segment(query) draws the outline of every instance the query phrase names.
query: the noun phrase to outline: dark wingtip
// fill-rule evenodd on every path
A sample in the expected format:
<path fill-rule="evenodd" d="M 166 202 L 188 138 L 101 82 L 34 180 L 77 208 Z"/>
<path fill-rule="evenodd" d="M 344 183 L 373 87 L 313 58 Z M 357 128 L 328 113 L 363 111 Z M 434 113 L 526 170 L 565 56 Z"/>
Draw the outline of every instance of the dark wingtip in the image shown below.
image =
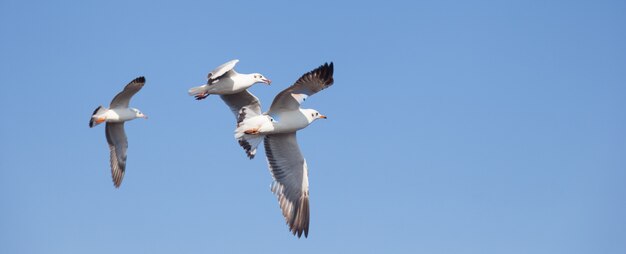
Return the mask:
<path fill-rule="evenodd" d="M 146 81 L 144 76 L 141 76 L 136 78 L 131 82 L 138 83 L 145 83 Z"/>
<path fill-rule="evenodd" d="M 327 62 L 325 63 L 314 70 L 311 72 L 316 74 L 322 81 L 325 86 L 329 86 L 333 84 L 334 80 L 333 78 L 334 68 L 334 63 L 330 61 L 330 64 Z"/>
<path fill-rule="evenodd" d="M 331 78 L 331 79 L 335 79 L 333 78 L 334 72 L 334 63 L 331 61 L 329 66 L 330 74 L 329 74 Z"/>
<path fill-rule="evenodd" d="M 113 180 L 114 187 L 118 189 L 120 188 L 123 178 L 123 175 L 119 176 L 115 176 L 114 174 L 112 181 Z"/>
<path fill-rule="evenodd" d="M 93 117 L 103 106 L 101 105 L 99 106 L 94 110 L 92 114 L 92 118 L 90 119 L 89 126 L 91 128 L 95 126 L 95 122 Z"/>
<path fill-rule="evenodd" d="M 310 217 L 309 201 L 307 196 L 302 197 L 296 210 L 291 221 L 288 223 L 290 227 L 291 233 L 299 238 L 304 234 L 304 238 L 308 238 L 309 224 Z"/>
<path fill-rule="evenodd" d="M 248 143 L 244 138 L 238 140 L 239 145 L 243 148 L 249 158 L 249 159 L 253 159 L 255 156 L 256 155 L 251 153 L 252 147 L 249 142 Z"/>
<path fill-rule="evenodd" d="M 333 83 L 334 83 L 334 76 L 333 78 L 334 70 L 334 63 L 332 62 L 330 62 L 329 66 L 327 63 L 327 76 L 328 82 L 327 84 L 329 85 Z"/>
<path fill-rule="evenodd" d="M 100 106 L 99 106 L 93 111 L 92 116 L 96 114 L 100 108 L 102 108 L 101 104 Z"/>

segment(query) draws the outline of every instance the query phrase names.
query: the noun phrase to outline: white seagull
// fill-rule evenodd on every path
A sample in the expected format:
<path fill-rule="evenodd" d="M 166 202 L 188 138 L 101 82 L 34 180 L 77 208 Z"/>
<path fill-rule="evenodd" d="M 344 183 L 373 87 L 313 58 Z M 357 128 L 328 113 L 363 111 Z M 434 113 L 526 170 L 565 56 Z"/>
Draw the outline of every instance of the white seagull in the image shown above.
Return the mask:
<path fill-rule="evenodd" d="M 276 194 L 283 214 L 291 232 L 299 237 L 303 234 L 307 237 L 309 226 L 309 209 L 308 170 L 306 161 L 299 149 L 296 137 L 296 131 L 305 128 L 317 119 L 327 119 L 315 109 L 301 109 L 300 104 L 308 97 L 328 87 L 333 84 L 333 63 L 323 65 L 303 75 L 290 87 L 284 90 L 275 97 L 269 111 L 261 114 L 259 100 L 248 92 L 242 93 L 236 103 L 244 106 L 240 109 L 235 136 L 248 155 L 252 159 L 260 142 L 264 140 L 265 149 L 270 171 L 274 180 L 271 186 L 272 192 Z"/>
<path fill-rule="evenodd" d="M 135 108 L 129 108 L 129 104 L 131 97 L 139 91 L 145 84 L 145 77 L 138 77 L 132 81 L 119 93 L 112 100 L 108 109 L 100 106 L 94 110 L 89 123 L 90 128 L 95 126 L 101 123 L 106 122 L 105 132 L 110 151 L 110 160 L 112 177 L 115 187 L 119 188 L 123 179 L 125 172 L 128 144 L 126 135 L 124 129 L 124 122 L 139 118 L 143 118 L 147 119 L 147 116 Z"/>
<path fill-rule="evenodd" d="M 227 97 L 231 95 L 246 91 L 246 89 L 257 83 L 264 83 L 268 85 L 272 82 L 260 73 L 243 74 L 237 73 L 234 69 L 235 65 L 240 61 L 235 59 L 221 65 L 209 73 L 207 79 L 208 79 L 207 84 L 189 89 L 189 95 L 194 96 L 197 100 L 201 100 L 212 94 L 219 94 L 228 105 L 237 117 L 238 112 L 241 107 L 236 107 L 238 106 L 229 103 L 233 101 Z"/>

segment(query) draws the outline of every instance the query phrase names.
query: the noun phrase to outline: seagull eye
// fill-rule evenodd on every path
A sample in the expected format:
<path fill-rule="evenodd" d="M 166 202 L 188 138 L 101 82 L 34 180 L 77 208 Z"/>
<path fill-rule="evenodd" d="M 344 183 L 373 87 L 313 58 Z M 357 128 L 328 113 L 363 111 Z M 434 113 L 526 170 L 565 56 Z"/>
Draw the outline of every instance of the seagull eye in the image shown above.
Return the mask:
<path fill-rule="evenodd" d="M 319 113 L 315 113 L 316 116 L 320 114 Z"/>

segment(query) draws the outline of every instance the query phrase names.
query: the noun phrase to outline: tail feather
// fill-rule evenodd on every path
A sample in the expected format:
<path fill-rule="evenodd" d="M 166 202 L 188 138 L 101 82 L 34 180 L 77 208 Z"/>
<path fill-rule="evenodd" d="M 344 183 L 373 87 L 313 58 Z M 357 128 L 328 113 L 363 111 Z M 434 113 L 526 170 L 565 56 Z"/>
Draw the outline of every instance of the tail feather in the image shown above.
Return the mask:
<path fill-rule="evenodd" d="M 101 105 L 97 107 L 93 112 L 89 122 L 89 127 L 91 128 L 98 125 L 98 124 L 96 121 L 96 116 L 103 113 L 106 109 Z"/>
<path fill-rule="evenodd" d="M 189 89 L 188 92 L 189 95 L 192 96 L 196 97 L 197 100 L 200 100 L 205 98 L 210 94 L 207 94 L 207 85 L 201 85 L 203 86 L 194 87 Z"/>

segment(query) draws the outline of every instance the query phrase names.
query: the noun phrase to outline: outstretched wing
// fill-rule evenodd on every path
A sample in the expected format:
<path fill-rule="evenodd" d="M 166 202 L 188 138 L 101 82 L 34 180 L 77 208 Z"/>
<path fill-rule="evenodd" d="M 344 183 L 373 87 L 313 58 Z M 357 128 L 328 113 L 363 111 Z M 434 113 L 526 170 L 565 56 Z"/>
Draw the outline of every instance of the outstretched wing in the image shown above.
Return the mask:
<path fill-rule="evenodd" d="M 234 59 L 217 67 L 208 74 L 207 79 L 212 80 L 220 78 L 223 75 L 232 70 L 239 61 L 238 59 Z"/>
<path fill-rule="evenodd" d="M 246 90 L 245 90 L 238 93 L 226 95 L 221 95 L 222 100 L 227 104 L 235 116 L 237 122 L 237 126 L 246 119 L 256 116 L 261 115 L 261 106 L 258 98 Z M 256 148 L 261 141 L 264 141 L 262 136 L 258 138 L 245 138 L 243 137 L 237 138 L 239 145 L 243 147 L 250 159 L 254 158 L 256 152 Z"/>
<path fill-rule="evenodd" d="M 308 171 L 306 162 L 300 151 L 296 138 L 296 132 L 291 133 L 275 134 L 265 136 L 264 143 L 270 171 L 274 179 L 271 189 L 277 196 L 282 212 L 289 227 L 291 232 L 299 237 L 304 233 L 305 237 L 308 237 L 309 221 L 309 203 L 308 180 Z"/>
<path fill-rule="evenodd" d="M 142 76 L 135 79 L 128 84 L 126 86 L 123 91 L 122 91 L 115 96 L 111 102 L 110 108 L 128 108 L 131 97 L 139 91 L 144 86 L 145 82 L 145 78 Z"/>
<path fill-rule="evenodd" d="M 327 63 L 301 76 L 293 85 L 279 93 L 275 98 L 270 108 L 269 113 L 280 111 L 296 110 L 300 107 L 300 103 L 310 96 L 332 85 L 333 83 L 333 75 L 334 67 L 332 62 L 329 64 Z"/>
<path fill-rule="evenodd" d="M 107 140 L 110 150 L 110 160 L 112 177 L 115 187 L 119 188 L 123 179 L 125 172 L 127 154 L 127 150 L 128 144 L 126 135 L 124 129 L 124 122 L 118 123 L 106 123 L 105 131 Z"/>
<path fill-rule="evenodd" d="M 238 93 L 233 94 L 219 95 L 222 99 L 228 106 L 235 116 L 235 118 L 239 118 L 240 112 L 242 108 L 246 107 L 246 111 L 251 112 L 257 115 L 261 114 L 261 106 L 259 101 L 257 97 L 252 94 L 247 90 L 245 90 Z"/>

